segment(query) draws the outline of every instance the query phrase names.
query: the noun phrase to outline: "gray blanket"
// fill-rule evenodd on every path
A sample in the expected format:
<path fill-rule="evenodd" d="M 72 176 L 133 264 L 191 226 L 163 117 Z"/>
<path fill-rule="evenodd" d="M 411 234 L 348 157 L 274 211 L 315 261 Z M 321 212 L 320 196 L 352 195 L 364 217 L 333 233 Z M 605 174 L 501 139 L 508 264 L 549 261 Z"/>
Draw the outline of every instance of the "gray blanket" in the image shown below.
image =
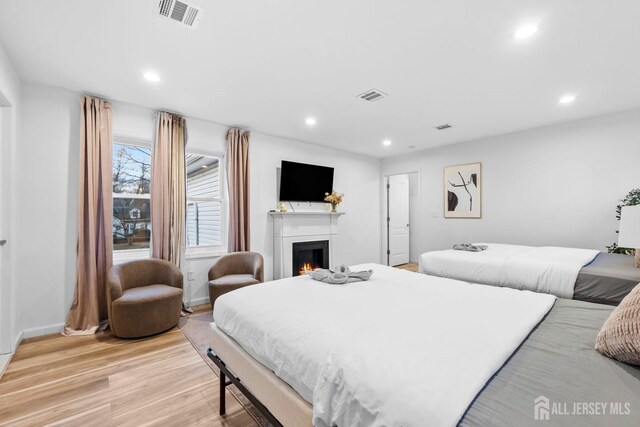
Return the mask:
<path fill-rule="evenodd" d="M 327 269 L 316 269 L 316 270 L 307 272 L 307 274 L 315 280 L 331 284 L 344 284 L 353 282 L 369 280 L 373 272 L 372 270 L 361 271 L 357 272 L 352 272 L 349 267 L 342 265 L 333 270 Z"/>
<path fill-rule="evenodd" d="M 473 252 L 478 252 L 486 250 L 489 247 L 486 245 L 480 245 L 468 244 L 465 243 L 461 244 L 454 244 L 453 247 L 454 250 L 468 251 Z"/>

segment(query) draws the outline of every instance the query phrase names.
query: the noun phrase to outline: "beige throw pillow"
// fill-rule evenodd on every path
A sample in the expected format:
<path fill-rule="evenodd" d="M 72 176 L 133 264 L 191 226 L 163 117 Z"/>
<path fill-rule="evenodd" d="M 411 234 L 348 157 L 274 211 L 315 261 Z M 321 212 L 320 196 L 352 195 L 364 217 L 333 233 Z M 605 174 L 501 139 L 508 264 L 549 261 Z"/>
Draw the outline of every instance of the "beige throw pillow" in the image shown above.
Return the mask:
<path fill-rule="evenodd" d="M 614 310 L 604 324 L 597 337 L 595 345 L 595 349 L 602 354 L 628 364 L 635 365 L 640 365 L 640 284 L 638 284 L 621 302 Z"/>

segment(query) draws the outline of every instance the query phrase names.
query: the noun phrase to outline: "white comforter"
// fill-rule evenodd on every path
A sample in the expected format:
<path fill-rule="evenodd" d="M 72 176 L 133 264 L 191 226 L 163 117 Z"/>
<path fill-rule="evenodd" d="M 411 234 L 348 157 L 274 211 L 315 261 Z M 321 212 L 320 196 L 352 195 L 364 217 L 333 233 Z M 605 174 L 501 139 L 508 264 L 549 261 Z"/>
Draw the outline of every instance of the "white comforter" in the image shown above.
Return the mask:
<path fill-rule="evenodd" d="M 454 426 L 477 394 L 552 307 L 555 297 L 549 295 L 478 285 L 412 273 L 376 264 L 353 266 L 353 270 L 374 269 L 371 281 L 342 285 L 329 285 L 304 277 L 285 279 L 240 289 L 222 296 L 215 302 L 214 319 L 218 327 L 232 337 L 249 353 L 295 389 L 303 398 L 313 404 L 313 422 L 315 426 Z"/>
<path fill-rule="evenodd" d="M 508 287 L 552 294 L 564 298 L 572 298 L 576 280 L 581 268 L 590 263 L 600 253 L 595 250 L 555 247 L 537 247 L 497 244 L 487 244 L 489 249 L 481 252 L 472 252 L 449 250 L 427 252 L 421 255 L 419 270 L 425 274 L 490 285 Z"/>

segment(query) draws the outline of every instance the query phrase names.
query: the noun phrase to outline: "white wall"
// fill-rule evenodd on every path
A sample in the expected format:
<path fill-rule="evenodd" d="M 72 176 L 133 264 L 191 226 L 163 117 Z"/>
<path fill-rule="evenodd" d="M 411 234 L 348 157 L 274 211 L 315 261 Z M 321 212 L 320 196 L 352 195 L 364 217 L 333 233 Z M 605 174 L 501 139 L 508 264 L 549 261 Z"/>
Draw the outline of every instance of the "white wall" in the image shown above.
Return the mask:
<path fill-rule="evenodd" d="M 633 188 L 640 187 L 640 110 L 626 112 L 442 147 L 412 154 L 383 160 L 383 174 L 421 170 L 420 251 L 450 248 L 455 242 L 497 242 L 519 244 L 568 246 L 606 250 L 604 246 L 616 241 L 615 205 Z M 443 219 L 443 170 L 444 166 L 482 161 L 483 175 L 483 219 Z"/>
<path fill-rule="evenodd" d="M 25 337 L 58 331 L 62 326 L 72 299 L 75 281 L 75 260 L 78 188 L 79 104 L 77 96 L 69 91 L 57 88 L 29 85 L 24 85 L 20 119 L 20 141 L 17 152 L 15 191 L 19 196 L 16 201 L 16 227 L 19 233 L 19 245 L 17 249 L 16 277 L 20 290 L 19 310 Z"/>
<path fill-rule="evenodd" d="M 0 181 L 1 188 L 0 195 L 0 239 L 7 239 L 7 243 L 0 251 L 1 274 L 0 283 L 0 353 L 13 352 L 20 339 L 21 327 L 17 311 L 18 289 L 15 278 L 15 249 L 17 245 L 17 233 L 12 221 L 15 216 L 15 194 L 13 190 L 15 156 L 17 141 L 18 110 L 20 105 L 20 80 L 2 46 L 0 46 L 0 108 L 3 123 L 0 138 L 0 171 L 2 175 Z"/>
<path fill-rule="evenodd" d="M 19 305 L 26 337 L 61 330 L 73 297 L 75 282 L 75 254 L 77 217 L 79 108 L 78 94 L 58 88 L 29 84 L 25 86 L 20 124 L 21 138 L 18 154 L 18 178 L 15 189 L 20 195 L 16 209 L 18 213 L 17 227 L 21 232 L 21 241 L 26 242 L 19 248 L 17 270 L 22 293 Z M 380 215 L 380 160 L 260 134 L 253 132 L 251 138 L 251 203 L 252 249 L 265 255 L 265 277 L 272 278 L 272 230 L 268 210 L 276 208 L 276 170 L 282 159 L 323 164 L 335 167 L 335 188 L 347 194 L 340 208 L 348 214 L 341 217 L 343 253 L 350 254 L 339 262 L 350 263 L 379 261 L 381 238 L 379 231 Z M 153 137 L 154 111 L 143 107 L 113 102 L 113 135 L 149 140 Z M 189 147 L 212 153 L 223 153 L 227 127 L 213 122 L 188 118 Z M 214 258 L 209 256 L 186 259 L 183 272 L 194 271 L 195 281 L 185 281 L 186 298 L 196 305 L 208 301 L 207 272 Z"/>

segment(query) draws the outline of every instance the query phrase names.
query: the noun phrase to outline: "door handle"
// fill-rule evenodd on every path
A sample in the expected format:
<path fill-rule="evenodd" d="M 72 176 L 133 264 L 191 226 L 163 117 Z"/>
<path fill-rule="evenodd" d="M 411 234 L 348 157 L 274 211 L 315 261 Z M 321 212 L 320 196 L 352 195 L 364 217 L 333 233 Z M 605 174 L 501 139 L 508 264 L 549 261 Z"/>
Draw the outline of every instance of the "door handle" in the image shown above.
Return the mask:
<path fill-rule="evenodd" d="M 7 242 L 7 240 L 0 240 L 0 246 L 4 246 Z"/>

